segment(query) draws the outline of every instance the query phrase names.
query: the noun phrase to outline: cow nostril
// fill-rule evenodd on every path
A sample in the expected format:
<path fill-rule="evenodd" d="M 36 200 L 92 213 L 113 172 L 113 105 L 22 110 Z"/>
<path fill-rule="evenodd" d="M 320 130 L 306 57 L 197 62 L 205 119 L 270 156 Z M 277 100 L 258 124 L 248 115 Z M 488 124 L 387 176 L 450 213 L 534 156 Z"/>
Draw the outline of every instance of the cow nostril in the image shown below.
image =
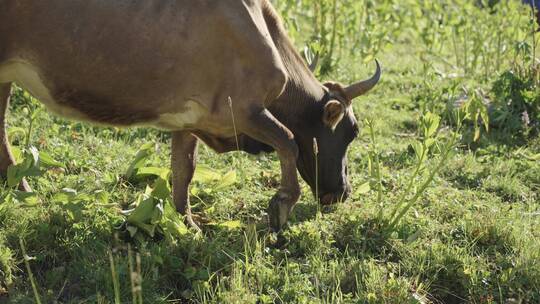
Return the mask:
<path fill-rule="evenodd" d="M 335 203 L 335 198 L 334 194 L 329 193 L 331 194 L 326 194 L 321 196 L 320 199 L 320 203 L 323 205 L 331 205 Z"/>
<path fill-rule="evenodd" d="M 320 196 L 320 203 L 323 205 L 330 205 L 345 201 L 349 196 L 350 192 L 348 191 L 339 191 L 341 192 L 334 193 L 330 193 L 324 194 Z"/>

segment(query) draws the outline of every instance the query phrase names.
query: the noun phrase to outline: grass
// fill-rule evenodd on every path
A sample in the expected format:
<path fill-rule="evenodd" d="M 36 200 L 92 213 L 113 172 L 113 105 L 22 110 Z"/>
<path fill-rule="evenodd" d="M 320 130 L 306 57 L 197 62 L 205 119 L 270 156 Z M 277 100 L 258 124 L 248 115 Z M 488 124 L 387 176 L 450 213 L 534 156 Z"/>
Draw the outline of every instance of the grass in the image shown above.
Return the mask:
<path fill-rule="evenodd" d="M 43 303 L 130 303 L 221 303 L 540 303 L 540 140 L 534 125 L 512 129 L 512 134 L 504 128 L 481 129 L 483 124 L 466 121 L 458 143 L 422 195 L 413 197 L 441 158 L 437 148 L 427 153 L 420 173 L 413 143 L 424 141 L 422 119 L 429 110 L 442 118 L 438 134 L 441 144 L 456 127 L 446 108 L 463 94 L 463 86 L 470 92 L 482 89 L 494 100 L 502 95 L 490 88 L 515 62 L 514 44 L 525 41 L 531 45 L 527 10 L 504 0 L 494 12 L 466 3 L 470 19 L 458 17 L 464 1 L 455 0 L 442 7 L 410 1 L 386 1 L 380 5 L 370 1 L 277 1 L 300 50 L 305 43 L 322 50 L 322 78 L 348 81 L 370 74 L 363 60 L 376 55 L 386 67 L 382 82 L 373 93 L 354 102 L 358 122 L 371 121 L 373 134 L 365 123 L 362 136 L 350 147 L 349 156 L 351 180 L 355 191 L 347 202 L 321 211 L 304 182 L 302 199 L 277 244 L 267 230 L 264 211 L 279 181 L 279 165 L 275 155 L 250 156 L 240 153 L 217 155 L 205 146 L 200 149 L 198 177 L 191 192 L 194 212 L 204 214 L 210 223 L 204 227 L 204 235 L 188 233 L 173 225 L 151 237 L 137 227 L 126 225 L 122 210 L 129 210 L 155 178 L 141 176 L 127 180 L 123 177 L 142 145 L 153 142 L 138 168 L 168 168 L 170 135 L 153 130 L 99 128 L 54 117 L 22 91 L 16 93 L 7 121 L 13 144 L 22 149 L 27 141 L 62 166 L 50 161 L 44 173 L 28 179 L 38 196 L 24 197 L 0 184 L 0 303 L 35 303 L 38 296 Z M 392 221 L 390 230 L 387 216 L 402 202 L 408 203 L 415 198 L 399 221 Z M 519 66 L 529 66 L 531 61 L 519 47 Z M 524 108 L 533 113 L 535 103 L 524 97 Z M 481 52 L 476 49 L 483 33 L 487 37 Z M 367 32 L 354 33 L 358 21 Z M 136 228 L 132 239 L 125 227 Z M 379 165 L 374 176 L 370 160 Z M 477 29 L 473 25 L 477 20 L 486 20 Z M 517 25 L 498 29 L 500 23 Z M 350 7 L 343 15 L 334 12 Z M 157 214 L 161 220 L 170 216 Z"/>

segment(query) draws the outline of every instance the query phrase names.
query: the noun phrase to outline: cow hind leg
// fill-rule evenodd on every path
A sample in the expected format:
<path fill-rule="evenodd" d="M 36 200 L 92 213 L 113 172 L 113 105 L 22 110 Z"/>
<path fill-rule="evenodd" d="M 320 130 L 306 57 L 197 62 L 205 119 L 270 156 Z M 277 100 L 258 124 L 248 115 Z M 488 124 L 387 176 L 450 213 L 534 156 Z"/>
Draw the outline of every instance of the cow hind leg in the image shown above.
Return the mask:
<path fill-rule="evenodd" d="M 172 133 L 171 165 L 172 173 L 173 200 L 178 212 L 185 216 L 185 221 L 190 227 L 199 232 L 200 229 L 193 219 L 189 201 L 189 186 L 194 174 L 196 162 L 198 139 L 189 132 L 185 131 L 180 131 Z"/>
<path fill-rule="evenodd" d="M 0 178 L 6 178 L 7 174 L 8 167 L 15 164 L 15 160 L 10 150 L 6 127 L 6 117 L 7 109 L 9 105 L 9 100 L 11 93 L 11 83 L 4 83 L 0 85 Z M 31 189 L 26 180 L 23 180 L 19 187 L 21 191 L 31 192 Z"/>
<path fill-rule="evenodd" d="M 6 177 L 8 167 L 14 163 L 14 161 L 9 149 L 9 144 L 6 132 L 6 114 L 10 96 L 11 90 L 11 84 L 0 84 L 0 176 Z"/>
<path fill-rule="evenodd" d="M 269 204 L 268 211 L 270 228 L 275 231 L 280 231 L 287 222 L 288 218 L 300 196 L 300 190 L 296 168 L 296 163 L 298 156 L 298 148 L 291 131 L 280 122 L 266 109 L 261 109 L 252 113 L 242 120 L 242 132 L 256 140 L 261 142 L 275 149 L 280 159 L 281 171 L 282 172 L 280 190 L 274 195 Z"/>

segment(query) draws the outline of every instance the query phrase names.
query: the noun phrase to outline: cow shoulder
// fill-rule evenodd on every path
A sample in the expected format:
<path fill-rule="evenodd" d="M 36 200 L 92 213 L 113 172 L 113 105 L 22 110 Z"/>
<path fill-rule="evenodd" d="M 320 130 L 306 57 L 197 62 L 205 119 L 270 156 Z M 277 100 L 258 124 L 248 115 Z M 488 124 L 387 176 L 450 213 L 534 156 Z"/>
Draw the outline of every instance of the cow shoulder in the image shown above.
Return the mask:
<path fill-rule="evenodd" d="M 281 56 L 273 40 L 264 16 L 264 9 L 267 4 L 264 0 L 234 0 L 232 1 L 222 1 L 221 13 L 225 16 L 223 27 L 227 29 L 227 38 L 235 42 L 234 47 L 234 60 L 240 61 L 239 71 L 233 71 L 245 78 L 246 82 L 240 83 L 249 83 L 249 86 L 241 89 L 245 90 L 256 90 L 265 89 L 268 95 L 266 96 L 267 100 L 272 100 L 278 97 L 283 90 L 288 79 L 288 76 Z"/>

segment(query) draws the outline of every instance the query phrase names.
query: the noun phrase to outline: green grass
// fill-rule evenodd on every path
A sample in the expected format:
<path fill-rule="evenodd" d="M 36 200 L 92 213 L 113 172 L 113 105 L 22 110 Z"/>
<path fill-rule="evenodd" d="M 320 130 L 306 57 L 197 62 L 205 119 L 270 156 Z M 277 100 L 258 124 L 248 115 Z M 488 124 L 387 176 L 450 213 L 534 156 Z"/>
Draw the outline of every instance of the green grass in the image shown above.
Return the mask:
<path fill-rule="evenodd" d="M 376 182 L 369 172 L 370 135 L 367 127 L 349 151 L 351 181 L 356 191 L 347 202 L 320 211 L 306 184 L 289 226 L 275 243 L 267 231 L 264 212 L 279 180 L 279 165 L 275 155 L 250 156 L 240 153 L 217 155 L 205 146 L 200 148 L 199 163 L 221 177 L 232 170 L 237 174 L 233 184 L 220 187 L 220 177 L 195 181 L 191 197 L 194 211 L 205 215 L 211 223 L 204 227 L 204 235 L 184 234 L 171 239 L 158 234 L 152 238 L 141 233 L 134 241 L 128 239 L 121 210 L 126 209 L 144 192 L 149 179 L 126 181 L 122 177 L 143 143 L 156 142 L 156 151 L 145 160 L 144 166 L 168 168 L 170 135 L 153 130 L 99 128 L 54 117 L 20 91 L 15 96 L 7 121 L 14 146 L 23 147 L 27 138 L 15 128 L 28 132 L 29 114 L 36 113 L 29 142 L 65 166 L 28 179 L 38 198 L 14 198 L 6 185 L 0 185 L 0 303 L 36 303 L 29 274 L 32 273 L 42 303 L 114 303 L 117 296 L 122 303 L 137 302 L 140 295 L 145 303 L 540 303 L 540 142 L 536 130 L 494 128 L 474 142 L 474 125 L 467 123 L 458 147 L 426 191 L 391 232 L 385 230 L 387 223 L 377 202 Z M 338 35 L 331 58 L 323 58 L 322 78 L 346 82 L 370 74 L 372 67 L 361 63 L 375 54 L 385 66 L 383 81 L 372 94 L 355 101 L 355 112 L 360 123 L 370 118 L 374 124 L 381 168 L 382 202 L 386 214 L 398 203 L 415 168 L 415 155 L 410 142 L 421 139 L 420 119 L 427 109 L 443 116 L 441 137 L 455 128 L 445 107 L 462 94 L 461 88 L 484 89 L 492 100 L 491 87 L 503 72 L 514 67 L 514 45 L 521 41 L 533 42 L 527 35 L 527 10 L 505 2 L 493 13 L 467 3 L 469 18 L 457 29 L 453 26 L 467 1 L 451 1 L 445 9 L 409 1 L 388 1 L 376 5 L 371 1 L 342 1 L 337 8 L 355 8 L 332 22 L 332 0 L 277 1 L 299 49 L 306 43 L 327 51 L 332 48 L 330 30 L 325 29 L 319 16 L 326 16 L 326 26 L 338 26 Z M 370 8 L 374 22 L 367 30 L 384 33 L 385 39 L 353 33 L 357 22 L 366 22 L 365 7 Z M 474 59 L 474 45 L 483 41 L 474 34 L 490 37 L 477 59 L 464 62 L 466 53 Z M 452 44 L 452 29 L 456 29 L 459 42 L 469 33 L 471 45 Z M 442 16 L 445 21 L 439 33 L 429 30 Z M 431 154 L 425 165 L 433 169 L 438 156 Z M 497 34 L 498 24 L 516 23 Z M 23 240 L 29 258 L 25 258 L 19 244 Z M 131 292 L 141 278 L 141 291 Z M 478 20 L 489 20 L 477 28 L 473 26 Z M 369 48 L 369 43 L 380 43 L 380 49 Z M 372 191 L 361 186 L 370 181 Z M 322 30 L 313 30 L 314 19 Z M 413 184 L 420 186 L 422 174 Z M 31 273 L 26 269 L 25 260 L 29 262 Z M 529 65 L 518 60 L 519 67 Z"/>

